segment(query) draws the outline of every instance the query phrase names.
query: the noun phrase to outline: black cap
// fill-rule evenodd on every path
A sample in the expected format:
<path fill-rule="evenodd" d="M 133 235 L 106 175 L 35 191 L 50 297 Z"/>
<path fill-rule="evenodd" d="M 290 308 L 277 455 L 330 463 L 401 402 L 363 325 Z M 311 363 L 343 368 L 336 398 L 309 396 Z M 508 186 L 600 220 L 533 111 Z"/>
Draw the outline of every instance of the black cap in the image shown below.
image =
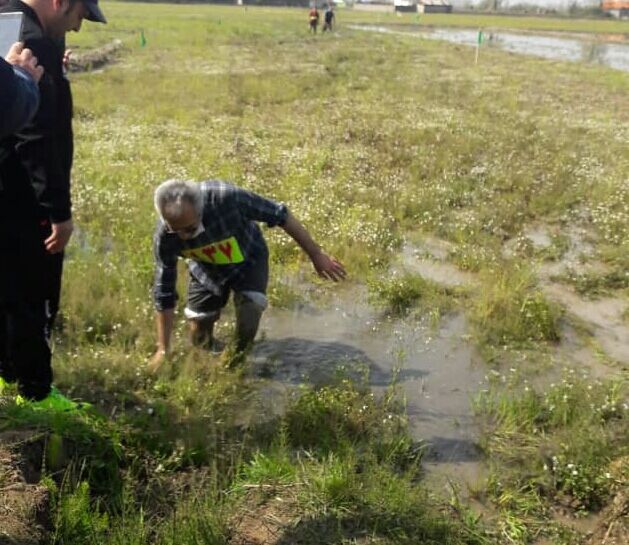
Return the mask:
<path fill-rule="evenodd" d="M 98 0 L 82 0 L 88 11 L 88 16 L 85 18 L 90 21 L 104 23 L 106 25 L 107 21 L 104 15 L 98 5 Z"/>

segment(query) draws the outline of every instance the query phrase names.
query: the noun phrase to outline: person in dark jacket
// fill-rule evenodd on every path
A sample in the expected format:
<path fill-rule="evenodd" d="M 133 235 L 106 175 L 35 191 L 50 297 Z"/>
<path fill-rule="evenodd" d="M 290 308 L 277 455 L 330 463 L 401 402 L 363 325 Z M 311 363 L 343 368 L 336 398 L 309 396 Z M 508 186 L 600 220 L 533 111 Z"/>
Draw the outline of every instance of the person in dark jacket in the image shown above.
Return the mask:
<path fill-rule="evenodd" d="M 333 30 L 333 24 L 335 17 L 335 15 L 331 4 L 329 4 L 326 10 L 324 15 L 324 19 L 323 32 L 326 32 L 326 30 L 331 31 Z"/>
<path fill-rule="evenodd" d="M 43 68 L 38 66 L 37 59 L 30 49 L 25 49 L 23 43 L 17 43 L 12 46 L 5 59 L 0 58 L 0 87 L 2 91 L 0 95 L 0 138 L 10 135 L 22 128 L 28 123 L 35 113 L 39 105 L 39 92 L 37 84 L 43 73 Z"/>
<path fill-rule="evenodd" d="M 22 12 L 24 16 L 21 39 L 38 59 L 45 71 L 39 83 L 40 105 L 32 121 L 19 132 L 0 140 L 0 254 L 3 258 L 0 268 L 0 378 L 7 382 L 16 381 L 21 395 L 35 401 L 49 399 L 71 403 L 51 388 L 52 374 L 50 362 L 49 334 L 59 303 L 63 254 L 73 229 L 70 194 L 70 175 L 73 155 L 72 104 L 70 85 L 62 70 L 63 50 L 60 46 L 67 32 L 80 30 L 82 19 L 106 23 L 96 0 L 11 0 L 0 12 Z"/>

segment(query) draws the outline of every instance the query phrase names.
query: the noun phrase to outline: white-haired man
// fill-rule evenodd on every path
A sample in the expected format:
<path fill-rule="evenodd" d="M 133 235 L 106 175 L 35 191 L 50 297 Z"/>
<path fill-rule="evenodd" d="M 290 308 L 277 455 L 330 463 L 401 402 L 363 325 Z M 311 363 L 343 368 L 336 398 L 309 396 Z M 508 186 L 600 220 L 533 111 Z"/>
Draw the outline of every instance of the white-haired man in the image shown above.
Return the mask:
<path fill-rule="evenodd" d="M 189 273 L 188 298 L 184 313 L 190 324 L 193 344 L 211 347 L 213 340 L 213 327 L 233 290 L 236 310 L 236 349 L 240 353 L 251 344 L 256 334 L 261 316 L 267 304 L 266 291 L 268 280 L 268 250 L 260 228 L 256 222 L 266 222 L 270 227 L 279 226 L 294 239 L 310 258 L 316 271 L 322 277 L 336 282 L 346 277 L 346 272 L 342 264 L 325 253 L 312 238 L 306 229 L 288 210 L 286 206 L 221 181 L 196 182 L 172 180 L 160 185 L 155 192 L 155 206 L 160 216 L 154 238 L 155 274 L 154 299 L 156 307 L 157 351 L 152 360 L 151 367 L 156 369 L 169 351 L 174 319 L 174 309 L 177 297 L 176 290 L 177 260 L 180 256 L 187 260 Z"/>

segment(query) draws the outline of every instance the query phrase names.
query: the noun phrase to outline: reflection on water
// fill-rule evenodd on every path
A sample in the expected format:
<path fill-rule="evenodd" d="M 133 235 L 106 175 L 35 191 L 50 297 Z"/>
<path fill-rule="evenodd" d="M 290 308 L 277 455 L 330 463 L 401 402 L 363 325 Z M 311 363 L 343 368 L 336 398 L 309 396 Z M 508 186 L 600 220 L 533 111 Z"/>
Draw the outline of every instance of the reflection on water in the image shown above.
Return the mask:
<path fill-rule="evenodd" d="M 592 42 L 579 39 L 530 34 L 519 34 L 511 32 L 497 31 L 485 32 L 484 47 L 494 47 L 513 53 L 530 55 L 552 60 L 565 60 L 575 62 L 586 62 L 604 65 L 618 70 L 629 71 L 629 44 Z M 355 25 L 351 28 L 376 32 L 398 34 L 403 35 L 416 34 L 423 38 L 443 40 L 463 45 L 477 46 L 478 30 L 436 28 L 431 30 L 419 27 L 411 31 L 398 31 L 382 26 Z"/>

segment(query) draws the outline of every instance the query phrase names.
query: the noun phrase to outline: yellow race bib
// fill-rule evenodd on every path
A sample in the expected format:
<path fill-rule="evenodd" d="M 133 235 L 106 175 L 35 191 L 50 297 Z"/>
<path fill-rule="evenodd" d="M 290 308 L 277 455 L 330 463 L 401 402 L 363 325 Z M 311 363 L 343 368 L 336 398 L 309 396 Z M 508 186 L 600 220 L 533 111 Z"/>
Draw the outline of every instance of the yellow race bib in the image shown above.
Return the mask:
<path fill-rule="evenodd" d="M 242 263 L 244 258 L 236 238 L 233 236 L 230 238 L 192 249 L 187 249 L 182 251 L 183 257 L 193 259 L 197 261 L 218 265 L 228 265 Z"/>

